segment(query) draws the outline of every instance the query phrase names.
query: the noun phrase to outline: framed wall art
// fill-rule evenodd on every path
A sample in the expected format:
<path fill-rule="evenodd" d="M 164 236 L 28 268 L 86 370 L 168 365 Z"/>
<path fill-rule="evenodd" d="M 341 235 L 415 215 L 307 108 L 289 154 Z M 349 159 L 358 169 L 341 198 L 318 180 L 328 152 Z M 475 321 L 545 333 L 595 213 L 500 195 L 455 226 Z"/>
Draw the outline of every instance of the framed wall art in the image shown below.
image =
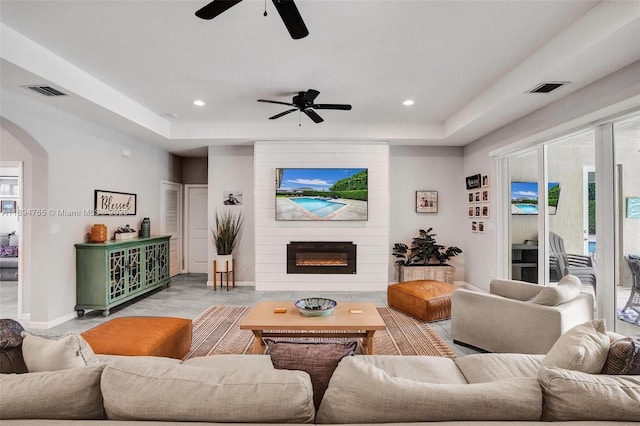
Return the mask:
<path fill-rule="evenodd" d="M 483 203 L 488 203 L 489 201 L 489 190 L 482 190 L 481 195 L 481 199 Z"/>
<path fill-rule="evenodd" d="M 137 198 L 136 194 L 130 193 L 117 192 L 100 190 L 95 190 L 94 197 L 94 214 L 102 216 L 107 215 L 136 215 L 137 202 Z"/>
<path fill-rule="evenodd" d="M 2 200 L 1 203 L 1 213 L 6 214 L 12 214 L 16 213 L 16 201 L 12 200 Z"/>
<path fill-rule="evenodd" d="M 239 191 L 227 190 L 223 192 L 223 204 L 226 205 L 241 205 L 242 203 L 242 191 Z"/>
<path fill-rule="evenodd" d="M 488 187 L 489 185 L 489 176 L 487 175 L 482 175 L 482 181 L 481 186 L 484 187 Z"/>
<path fill-rule="evenodd" d="M 416 213 L 438 213 L 438 191 L 416 191 Z"/>

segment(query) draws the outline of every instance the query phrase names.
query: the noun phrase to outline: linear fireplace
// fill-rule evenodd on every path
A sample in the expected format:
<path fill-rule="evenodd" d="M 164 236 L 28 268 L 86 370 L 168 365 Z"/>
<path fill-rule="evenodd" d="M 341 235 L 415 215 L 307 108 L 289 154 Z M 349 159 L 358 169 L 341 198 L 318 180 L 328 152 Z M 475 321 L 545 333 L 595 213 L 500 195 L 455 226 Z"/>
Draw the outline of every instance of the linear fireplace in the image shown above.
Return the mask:
<path fill-rule="evenodd" d="M 287 246 L 287 274 L 356 274 L 356 245 L 351 242 L 290 242 Z"/>

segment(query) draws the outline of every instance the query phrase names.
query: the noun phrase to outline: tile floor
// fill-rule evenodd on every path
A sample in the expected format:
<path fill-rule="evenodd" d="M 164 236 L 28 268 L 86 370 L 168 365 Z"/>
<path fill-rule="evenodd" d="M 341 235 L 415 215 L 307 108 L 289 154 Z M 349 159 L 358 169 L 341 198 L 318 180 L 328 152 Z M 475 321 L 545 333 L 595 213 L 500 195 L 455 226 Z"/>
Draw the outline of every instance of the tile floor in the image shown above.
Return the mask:
<path fill-rule="evenodd" d="M 387 306 L 386 292 L 318 292 L 294 292 L 256 291 L 254 287 L 238 286 L 234 289 L 214 291 L 212 287 L 206 285 L 206 274 L 182 274 L 173 278 L 169 288 L 164 287 L 147 295 L 111 309 L 111 314 L 105 318 L 100 311 L 87 312 L 84 317 L 70 320 L 58 326 L 45 330 L 33 330 L 38 333 L 56 335 L 72 332 L 82 332 L 112 318 L 127 316 L 173 316 L 193 319 L 208 307 L 214 305 L 254 306 L 259 300 L 297 300 L 301 298 L 323 296 L 339 301 L 371 302 L 379 306 Z M 473 349 L 453 343 L 450 332 L 451 320 L 445 320 L 429 323 L 432 327 L 459 356 L 476 353 Z M 0 298 L 3 302 L 0 306 L 12 306 L 7 302 L 18 295 L 13 287 L 0 282 Z M 0 310 L 0 318 L 15 318 L 18 312 Z"/>

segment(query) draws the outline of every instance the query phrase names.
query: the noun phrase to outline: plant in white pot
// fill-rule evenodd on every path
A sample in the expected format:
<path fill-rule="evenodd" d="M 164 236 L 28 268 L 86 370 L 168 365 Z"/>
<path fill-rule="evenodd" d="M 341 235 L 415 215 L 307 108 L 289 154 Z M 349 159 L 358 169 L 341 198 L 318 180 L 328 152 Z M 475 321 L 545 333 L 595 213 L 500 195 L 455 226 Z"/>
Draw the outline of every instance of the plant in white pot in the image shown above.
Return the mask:
<path fill-rule="evenodd" d="M 213 241 L 216 248 L 217 255 L 216 260 L 221 266 L 228 262 L 229 271 L 232 271 L 232 253 L 239 239 L 239 235 L 242 229 L 243 223 L 243 218 L 240 212 L 236 214 L 230 211 L 222 213 L 216 213 L 216 227 L 211 229 Z"/>

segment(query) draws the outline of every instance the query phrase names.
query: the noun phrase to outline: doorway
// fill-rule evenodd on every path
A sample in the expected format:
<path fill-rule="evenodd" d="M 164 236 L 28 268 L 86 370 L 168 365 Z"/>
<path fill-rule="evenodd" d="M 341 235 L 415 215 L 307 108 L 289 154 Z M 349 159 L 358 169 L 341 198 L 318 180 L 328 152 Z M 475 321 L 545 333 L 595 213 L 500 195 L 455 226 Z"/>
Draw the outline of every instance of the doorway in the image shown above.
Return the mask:
<path fill-rule="evenodd" d="M 169 247 L 170 261 L 170 276 L 174 276 L 180 273 L 183 269 L 182 258 L 182 213 L 182 185 L 177 183 L 166 181 L 161 181 L 161 235 L 170 235 Z"/>
<path fill-rule="evenodd" d="M 208 218 L 208 186 L 201 184 L 197 185 L 185 185 L 186 196 L 185 199 L 185 215 L 186 219 L 185 228 L 186 240 L 185 244 L 186 252 L 185 259 L 187 273 L 208 273 L 209 268 L 208 255 L 209 241 Z"/>

